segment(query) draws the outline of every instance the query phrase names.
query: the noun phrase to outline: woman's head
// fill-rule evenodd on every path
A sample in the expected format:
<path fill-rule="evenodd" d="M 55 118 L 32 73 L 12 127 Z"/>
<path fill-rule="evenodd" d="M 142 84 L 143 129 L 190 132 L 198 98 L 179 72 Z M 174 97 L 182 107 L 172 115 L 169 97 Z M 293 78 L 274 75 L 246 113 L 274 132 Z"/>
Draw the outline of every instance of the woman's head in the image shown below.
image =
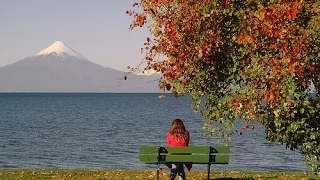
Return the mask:
<path fill-rule="evenodd" d="M 176 119 L 172 122 L 171 127 L 171 132 L 173 129 L 177 129 L 176 128 L 185 130 L 185 127 L 183 121 L 180 119 Z"/>
<path fill-rule="evenodd" d="M 185 128 L 183 121 L 180 119 L 176 119 L 172 122 L 171 127 L 171 133 L 178 141 L 182 141 L 184 142 L 189 141 L 189 133 Z"/>

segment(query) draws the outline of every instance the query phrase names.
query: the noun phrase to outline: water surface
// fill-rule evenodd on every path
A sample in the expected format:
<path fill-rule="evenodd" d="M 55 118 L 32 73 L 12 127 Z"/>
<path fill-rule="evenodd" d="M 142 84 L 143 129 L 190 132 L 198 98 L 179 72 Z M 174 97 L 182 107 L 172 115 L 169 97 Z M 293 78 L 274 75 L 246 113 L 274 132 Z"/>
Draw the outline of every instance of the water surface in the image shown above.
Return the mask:
<path fill-rule="evenodd" d="M 107 93 L 103 94 L 93 93 L 1 93 L 0 98 L 0 168 L 35 168 L 76 169 L 80 168 L 93 169 L 154 169 L 155 167 L 139 163 L 138 156 L 139 145 L 166 145 L 165 135 L 168 130 L 173 119 L 180 118 L 185 122 L 186 128 L 190 131 L 191 137 L 190 145 L 214 145 L 218 144 L 216 139 L 203 137 L 201 132 L 203 119 L 200 115 L 194 114 L 188 97 L 176 98 L 168 94 L 165 99 L 158 99 L 159 94 L 127 94 Z M 230 145 L 232 151 L 230 165 L 212 165 L 211 169 L 228 170 L 281 171 L 298 171 L 311 170 L 303 162 L 303 157 L 299 153 L 288 150 L 282 145 L 268 143 L 264 138 L 264 130 L 261 125 L 242 135 L 235 135 Z M 206 169 L 205 165 L 196 165 L 194 169 Z"/>

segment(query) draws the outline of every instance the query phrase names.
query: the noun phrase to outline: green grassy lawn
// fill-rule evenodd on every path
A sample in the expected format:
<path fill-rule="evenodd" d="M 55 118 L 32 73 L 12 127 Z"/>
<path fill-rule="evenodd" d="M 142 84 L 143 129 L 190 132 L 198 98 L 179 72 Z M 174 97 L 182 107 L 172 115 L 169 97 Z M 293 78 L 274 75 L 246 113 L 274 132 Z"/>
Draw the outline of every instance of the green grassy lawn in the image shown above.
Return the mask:
<path fill-rule="evenodd" d="M 19 179 L 26 180 L 33 180 L 31 179 L 44 180 L 54 179 L 63 180 L 61 179 L 70 180 L 135 180 L 156 180 L 156 170 L 89 170 L 61 170 L 39 169 L 28 169 L 10 170 L 4 169 L 6 170 L 0 170 L 0 179 L 3 180 Z M 320 179 L 320 175 L 313 175 L 309 173 L 297 172 L 257 172 L 235 171 L 211 171 L 211 179 L 220 180 L 261 180 L 271 180 L 275 179 L 290 180 L 301 180 L 305 179 L 314 180 Z M 206 171 L 192 171 L 186 173 L 188 180 L 199 180 L 206 179 L 207 175 Z M 161 170 L 160 173 L 160 180 L 168 180 L 169 170 Z"/>

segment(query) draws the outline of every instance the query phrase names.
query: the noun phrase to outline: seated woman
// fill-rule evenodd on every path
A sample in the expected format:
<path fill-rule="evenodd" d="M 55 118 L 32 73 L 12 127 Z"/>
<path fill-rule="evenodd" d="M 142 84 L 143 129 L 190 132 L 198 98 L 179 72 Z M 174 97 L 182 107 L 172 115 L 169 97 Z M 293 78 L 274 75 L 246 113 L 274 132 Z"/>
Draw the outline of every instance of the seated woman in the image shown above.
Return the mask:
<path fill-rule="evenodd" d="M 172 147 L 183 146 L 188 146 L 190 138 L 189 133 L 185 128 L 183 121 L 180 119 L 176 119 L 172 122 L 171 126 L 171 130 L 167 133 L 167 140 L 168 146 L 174 146 Z M 170 175 L 170 179 L 173 180 L 174 180 L 177 174 L 178 174 L 179 178 L 179 180 L 186 180 L 183 163 L 177 163 L 173 164 L 167 164 L 168 167 L 171 168 Z M 191 170 L 192 166 L 192 164 L 190 163 L 186 163 L 185 165 L 189 171 Z"/>

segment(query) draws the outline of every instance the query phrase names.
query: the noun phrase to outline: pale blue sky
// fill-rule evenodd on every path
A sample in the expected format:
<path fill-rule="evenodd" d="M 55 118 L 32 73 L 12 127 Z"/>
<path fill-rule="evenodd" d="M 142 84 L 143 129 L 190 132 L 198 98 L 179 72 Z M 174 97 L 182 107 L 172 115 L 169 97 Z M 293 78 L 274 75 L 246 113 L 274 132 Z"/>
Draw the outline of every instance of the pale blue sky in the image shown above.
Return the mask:
<path fill-rule="evenodd" d="M 125 13 L 127 9 L 132 9 L 132 5 L 136 0 L 56 0 L 52 1 L 48 0 L 0 0 L 0 67 L 17 61 L 37 53 L 50 45 L 55 41 L 60 40 L 91 61 L 98 64 L 120 70 L 125 70 L 128 65 L 133 66 L 138 64 L 144 56 L 139 52 L 145 39 L 148 35 L 148 29 L 137 29 L 132 31 L 128 29 L 132 18 Z"/>

